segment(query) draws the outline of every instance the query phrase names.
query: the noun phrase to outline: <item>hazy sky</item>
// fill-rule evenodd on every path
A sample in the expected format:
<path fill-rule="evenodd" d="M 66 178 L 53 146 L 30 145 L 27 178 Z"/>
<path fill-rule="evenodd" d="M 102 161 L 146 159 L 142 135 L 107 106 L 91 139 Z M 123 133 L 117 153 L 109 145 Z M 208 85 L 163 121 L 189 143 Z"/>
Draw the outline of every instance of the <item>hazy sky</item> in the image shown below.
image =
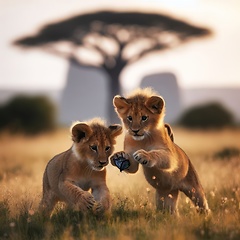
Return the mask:
<path fill-rule="evenodd" d="M 214 33 L 212 37 L 201 40 L 195 40 L 171 50 L 166 51 L 159 56 L 148 58 L 146 61 L 127 68 L 123 73 L 121 77 L 122 81 L 126 88 L 132 88 L 137 81 L 144 75 L 151 73 L 156 73 L 166 71 L 170 71 L 176 74 L 179 81 L 180 86 L 185 88 L 198 87 L 240 87 L 240 14 L 240 0 L 141 0 L 123 0 L 119 1 L 105 0 L 16 0 L 0 0 L 0 27 L 1 31 L 0 46 L 1 59 L 0 76 L 0 89 L 61 89 L 64 85 L 68 67 L 68 63 L 64 60 L 50 54 L 44 53 L 40 50 L 22 50 L 11 45 L 11 41 L 19 37 L 33 33 L 46 23 L 75 14 L 90 10 L 111 8 L 114 4 L 114 8 L 121 9 L 143 10 L 147 9 L 166 14 L 212 29 Z"/>

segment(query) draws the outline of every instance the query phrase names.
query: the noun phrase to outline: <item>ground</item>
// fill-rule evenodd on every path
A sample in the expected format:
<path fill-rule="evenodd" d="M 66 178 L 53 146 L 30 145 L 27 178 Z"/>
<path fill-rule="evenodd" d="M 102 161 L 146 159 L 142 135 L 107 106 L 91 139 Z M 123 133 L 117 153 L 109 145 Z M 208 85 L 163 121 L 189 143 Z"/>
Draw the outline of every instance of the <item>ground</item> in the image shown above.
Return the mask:
<path fill-rule="evenodd" d="M 0 134 L 0 239 L 118 239 L 234 239 L 240 239 L 240 142 L 240 129 L 226 129 L 219 131 L 191 131 L 174 127 L 175 137 L 175 142 L 186 151 L 193 163 L 198 173 L 205 191 L 212 213 L 209 217 L 197 214 L 188 199 L 181 193 L 179 207 L 180 216 L 178 218 L 167 214 L 160 213 L 155 210 L 154 191 L 146 182 L 141 171 L 133 175 L 122 173 L 116 168 L 108 166 L 107 183 L 110 189 L 113 202 L 113 206 L 110 215 L 100 218 L 95 216 L 91 213 L 85 215 L 65 209 L 63 204 L 58 204 L 51 219 L 45 219 L 36 211 L 41 197 L 42 187 L 42 177 L 46 164 L 52 156 L 67 149 L 71 146 L 71 139 L 68 129 L 60 129 L 54 132 L 33 137 L 15 135 L 15 136 L 4 133 Z M 123 137 L 119 136 L 116 151 L 121 150 Z"/>

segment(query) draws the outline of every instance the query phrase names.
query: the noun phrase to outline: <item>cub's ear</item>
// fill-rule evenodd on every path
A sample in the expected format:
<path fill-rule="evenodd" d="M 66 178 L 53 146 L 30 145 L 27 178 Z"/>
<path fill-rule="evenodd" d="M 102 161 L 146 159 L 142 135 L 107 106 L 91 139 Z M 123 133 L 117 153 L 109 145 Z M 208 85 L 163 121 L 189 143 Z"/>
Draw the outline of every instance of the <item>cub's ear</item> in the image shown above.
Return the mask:
<path fill-rule="evenodd" d="M 93 131 L 92 130 L 87 124 L 83 123 L 77 123 L 79 124 L 75 124 L 72 128 L 72 140 L 77 143 L 81 141 L 83 138 L 86 142 L 92 134 Z"/>
<path fill-rule="evenodd" d="M 118 95 L 116 95 L 113 100 L 113 104 L 115 108 L 118 113 L 122 113 L 122 114 L 126 112 L 129 109 L 130 105 L 125 98 Z"/>
<path fill-rule="evenodd" d="M 150 97 L 145 103 L 145 106 L 153 113 L 160 114 L 165 104 L 164 100 L 162 100 L 164 99 L 158 96 L 154 96 Z"/>
<path fill-rule="evenodd" d="M 113 138 L 114 138 L 121 134 L 122 132 L 122 126 L 118 124 L 113 124 L 115 125 L 110 125 L 109 128 L 111 132 L 112 133 L 110 133 Z"/>

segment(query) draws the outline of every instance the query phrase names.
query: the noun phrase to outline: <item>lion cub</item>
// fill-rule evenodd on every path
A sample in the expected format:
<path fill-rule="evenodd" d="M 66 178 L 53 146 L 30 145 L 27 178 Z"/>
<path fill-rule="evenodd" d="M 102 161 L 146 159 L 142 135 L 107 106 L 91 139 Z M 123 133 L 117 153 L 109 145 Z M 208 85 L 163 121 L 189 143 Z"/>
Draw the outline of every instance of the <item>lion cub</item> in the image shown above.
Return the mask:
<path fill-rule="evenodd" d="M 170 126 L 164 123 L 165 105 L 163 98 L 159 96 L 150 88 L 140 89 L 127 98 L 119 96 L 114 96 L 113 103 L 116 111 L 126 129 L 124 144 L 124 151 L 116 153 L 111 157 L 111 163 L 115 166 L 115 160 L 122 157 L 130 160 L 130 166 L 124 171 L 131 173 L 137 172 L 140 163 L 143 167 L 143 172 L 148 183 L 156 189 L 156 201 L 157 209 L 173 213 L 177 212 L 177 204 L 179 191 L 184 192 L 201 212 L 208 212 L 208 204 L 202 187 L 196 172 L 191 162 L 185 152 L 173 142 L 173 135 Z"/>
<path fill-rule="evenodd" d="M 50 160 L 47 165 L 43 177 L 43 196 L 40 205 L 40 210 L 43 211 L 44 215 L 49 215 L 58 201 L 65 201 L 69 206 L 81 211 L 85 211 L 94 207 L 97 213 L 102 213 L 110 208 L 110 197 L 108 188 L 106 184 L 106 170 L 105 168 L 109 161 L 108 159 L 114 150 L 113 145 L 116 143 L 115 138 L 122 133 L 122 127 L 119 125 L 111 125 L 107 128 L 101 119 L 94 119 L 89 122 L 78 122 L 73 125 L 71 129 L 73 144 L 71 148 L 64 152 L 57 155 Z"/>

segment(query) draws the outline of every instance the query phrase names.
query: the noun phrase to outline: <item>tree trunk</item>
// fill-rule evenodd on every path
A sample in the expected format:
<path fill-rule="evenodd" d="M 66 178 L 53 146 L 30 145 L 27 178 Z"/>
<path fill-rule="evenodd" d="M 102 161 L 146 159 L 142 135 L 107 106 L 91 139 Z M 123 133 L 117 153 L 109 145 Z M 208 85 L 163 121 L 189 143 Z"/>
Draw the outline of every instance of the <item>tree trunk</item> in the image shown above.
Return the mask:
<path fill-rule="evenodd" d="M 109 90 L 109 94 L 108 111 L 108 118 L 111 124 L 112 123 L 120 123 L 120 121 L 114 109 L 113 103 L 113 99 L 115 95 L 117 95 L 121 94 L 121 90 L 120 86 L 119 75 L 113 76 L 114 75 L 109 75 L 109 84 L 108 82 Z"/>
<path fill-rule="evenodd" d="M 121 54 L 119 54 L 115 59 L 116 63 L 114 67 L 109 67 L 106 65 L 103 67 L 107 73 L 109 77 L 109 85 L 108 83 L 109 89 L 109 93 L 110 99 L 108 107 L 108 119 L 109 119 L 111 123 L 120 123 L 120 119 L 118 118 L 117 114 L 114 109 L 113 102 L 113 100 L 114 96 L 119 95 L 121 94 L 120 77 L 120 75 L 122 71 L 127 64 L 127 62 L 122 59 Z M 120 45 L 120 49 L 119 53 L 121 53 L 123 51 L 124 45 Z"/>

